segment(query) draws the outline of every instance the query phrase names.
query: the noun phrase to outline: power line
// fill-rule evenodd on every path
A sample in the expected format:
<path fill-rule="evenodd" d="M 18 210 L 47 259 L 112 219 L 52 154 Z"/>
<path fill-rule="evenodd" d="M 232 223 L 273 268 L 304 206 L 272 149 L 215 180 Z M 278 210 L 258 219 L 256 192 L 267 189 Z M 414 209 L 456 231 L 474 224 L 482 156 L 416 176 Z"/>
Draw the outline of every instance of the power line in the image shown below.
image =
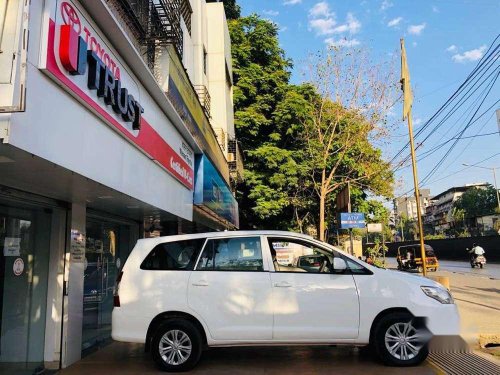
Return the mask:
<path fill-rule="evenodd" d="M 492 81 L 486 94 L 480 104 L 467 124 L 460 133 L 460 138 L 464 134 L 466 130 L 470 127 L 473 120 L 476 115 L 484 103 L 489 94 L 494 86 L 498 77 L 500 73 L 500 69 Z M 456 139 L 445 154 L 431 171 L 423 178 L 422 183 L 425 183 L 433 175 L 434 175 L 444 162 L 444 161 L 450 154 L 450 153 L 455 147 L 459 141 L 459 139 Z"/>
<path fill-rule="evenodd" d="M 500 151 L 499 153 L 494 154 L 480 161 L 470 165 L 460 170 L 454 172 L 438 179 L 425 183 L 427 184 L 423 184 L 420 186 L 427 186 L 433 183 L 441 181 L 466 170 L 478 165 L 495 157 L 499 155 L 500 155 Z M 414 191 L 414 189 L 413 188 L 395 198 L 396 199 L 403 197 Z"/>
<path fill-rule="evenodd" d="M 497 55 L 493 60 L 489 60 L 494 56 L 500 46 L 498 45 L 492 50 L 493 47 L 500 36 L 500 34 L 498 34 L 476 66 L 467 77 L 464 82 L 460 85 L 450 97 L 422 127 L 416 134 L 416 138 L 426 130 L 431 124 L 451 103 L 455 98 L 461 94 L 464 89 L 468 86 L 470 82 L 477 81 L 469 89 L 464 95 L 467 95 L 491 67 L 498 57 Z M 403 148 L 389 161 L 393 163 L 405 150 L 409 145 L 408 141 Z M 430 132 L 433 133 L 443 124 L 442 120 L 439 125 Z M 487 68 L 477 80 L 476 80 L 477 76 L 486 66 Z M 452 109 L 453 113 L 457 110 L 453 111 L 457 106 L 456 104 Z M 463 100 L 464 96 L 459 100 L 459 104 Z M 476 88 L 473 93 L 478 89 Z M 466 100 L 471 96 L 469 95 Z"/>

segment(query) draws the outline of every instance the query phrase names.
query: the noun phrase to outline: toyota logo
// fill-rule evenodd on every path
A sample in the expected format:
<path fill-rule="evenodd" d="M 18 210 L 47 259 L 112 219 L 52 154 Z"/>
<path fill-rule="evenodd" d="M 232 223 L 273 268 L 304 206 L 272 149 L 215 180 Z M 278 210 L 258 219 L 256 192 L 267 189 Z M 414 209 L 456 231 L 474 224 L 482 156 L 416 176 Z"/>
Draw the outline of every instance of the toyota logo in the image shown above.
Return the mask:
<path fill-rule="evenodd" d="M 81 32 L 81 23 L 78 14 L 73 6 L 67 2 L 63 2 L 61 5 L 61 13 L 63 20 L 66 25 L 70 25 L 75 32 L 79 35 Z"/>

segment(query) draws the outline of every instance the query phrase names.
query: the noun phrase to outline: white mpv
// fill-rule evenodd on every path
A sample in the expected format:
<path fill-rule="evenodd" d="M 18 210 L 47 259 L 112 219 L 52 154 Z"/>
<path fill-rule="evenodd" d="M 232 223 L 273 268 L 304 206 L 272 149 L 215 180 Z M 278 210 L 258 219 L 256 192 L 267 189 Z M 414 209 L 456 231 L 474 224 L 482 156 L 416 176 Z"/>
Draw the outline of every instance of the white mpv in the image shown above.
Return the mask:
<path fill-rule="evenodd" d="M 337 344 L 367 346 L 387 365 L 410 366 L 420 364 L 428 354 L 427 342 L 430 336 L 459 335 L 459 320 L 457 308 L 447 289 L 429 279 L 410 274 L 373 267 L 327 244 L 300 234 L 275 231 L 235 231 L 173 236 L 139 240 L 122 269 L 117 283 L 112 320 L 112 338 L 118 341 L 144 343 L 161 369 L 168 371 L 185 371 L 195 366 L 204 348 L 222 346 L 309 345 Z"/>

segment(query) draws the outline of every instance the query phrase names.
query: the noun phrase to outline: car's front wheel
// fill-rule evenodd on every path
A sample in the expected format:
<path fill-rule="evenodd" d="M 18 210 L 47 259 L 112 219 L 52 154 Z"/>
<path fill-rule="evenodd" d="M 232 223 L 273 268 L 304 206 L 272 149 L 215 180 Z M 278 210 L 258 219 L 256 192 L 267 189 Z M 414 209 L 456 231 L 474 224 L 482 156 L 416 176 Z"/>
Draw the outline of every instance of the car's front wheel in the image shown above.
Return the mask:
<path fill-rule="evenodd" d="M 412 315 L 408 313 L 401 312 L 385 316 L 378 322 L 374 332 L 373 342 L 377 355 L 386 365 L 395 366 L 416 366 L 425 360 L 428 354 L 425 331 L 424 327 L 417 325 Z"/>
<path fill-rule="evenodd" d="M 151 343 L 152 355 L 154 360 L 161 369 L 168 372 L 178 372 L 187 371 L 193 368 L 198 362 L 200 358 L 202 350 L 202 339 L 199 331 L 192 323 L 186 320 L 168 320 L 159 327 L 154 335 Z"/>

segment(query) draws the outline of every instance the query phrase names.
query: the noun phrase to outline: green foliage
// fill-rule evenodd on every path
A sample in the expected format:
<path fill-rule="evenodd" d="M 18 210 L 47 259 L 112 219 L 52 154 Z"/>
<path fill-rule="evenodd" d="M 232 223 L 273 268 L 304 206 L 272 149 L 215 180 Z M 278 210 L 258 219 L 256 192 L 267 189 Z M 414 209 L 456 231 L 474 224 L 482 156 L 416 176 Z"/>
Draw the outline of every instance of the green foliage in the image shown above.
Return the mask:
<path fill-rule="evenodd" d="M 293 224 L 293 213 L 290 207 L 296 189 L 304 172 L 300 160 L 303 154 L 296 140 L 301 121 L 307 113 L 308 102 L 306 98 L 307 88 L 289 85 L 291 62 L 285 56 L 278 42 L 278 29 L 276 25 L 255 15 L 234 20 L 229 23 L 232 46 L 234 86 L 233 95 L 237 135 L 245 154 L 245 180 L 238 188 L 237 197 L 240 203 L 241 223 L 243 227 L 260 227 L 266 225 L 289 230 Z"/>
<path fill-rule="evenodd" d="M 445 239 L 447 237 L 443 234 L 428 234 L 423 237 L 425 238 L 423 239 L 428 240 Z"/>
<path fill-rule="evenodd" d="M 386 267 L 386 264 L 384 263 L 385 255 L 388 251 L 388 247 L 382 244 L 379 239 L 376 239 L 374 243 L 371 247 L 367 248 L 367 254 L 373 261 L 374 265 L 384 268 Z"/>
<path fill-rule="evenodd" d="M 239 202 L 241 228 L 266 228 L 305 230 L 318 225 L 319 206 L 316 183 L 322 168 L 337 167 L 334 179 L 337 189 L 343 188 L 347 180 L 356 180 L 355 186 L 362 195 L 367 190 L 389 197 L 392 193 L 392 174 L 389 164 L 383 161 L 379 150 L 372 146 L 369 135 L 372 127 L 358 111 L 345 109 L 332 101 L 327 101 L 328 111 L 320 125 L 327 131 L 329 121 L 335 120 L 338 124 L 333 147 L 346 149 L 341 153 L 332 152 L 325 157 L 321 155 L 322 141 L 309 136 L 314 126 L 315 115 L 323 99 L 312 84 L 293 85 L 289 83 L 292 64 L 279 45 L 277 25 L 254 14 L 247 17 L 232 19 L 229 23 L 232 47 L 234 87 L 233 94 L 236 133 L 244 153 L 245 180 L 237 186 L 237 198 Z M 377 220 L 388 221 L 388 214 L 375 202 L 365 204 L 364 209 Z M 333 221 L 334 194 L 329 194 L 327 204 L 327 220 Z M 334 117 L 336 113 L 342 113 L 341 121 Z"/>
<path fill-rule="evenodd" d="M 472 188 L 468 190 L 454 203 L 454 207 L 458 210 L 462 210 L 465 218 L 470 219 L 494 213 L 497 206 L 497 199 L 495 187 L 488 185 L 486 189 L 480 188 Z"/>
<path fill-rule="evenodd" d="M 240 6 L 236 4 L 236 0 L 222 0 L 227 20 L 236 19 L 240 18 L 241 10 Z M 207 3 L 216 2 L 219 0 L 207 0 Z"/>

